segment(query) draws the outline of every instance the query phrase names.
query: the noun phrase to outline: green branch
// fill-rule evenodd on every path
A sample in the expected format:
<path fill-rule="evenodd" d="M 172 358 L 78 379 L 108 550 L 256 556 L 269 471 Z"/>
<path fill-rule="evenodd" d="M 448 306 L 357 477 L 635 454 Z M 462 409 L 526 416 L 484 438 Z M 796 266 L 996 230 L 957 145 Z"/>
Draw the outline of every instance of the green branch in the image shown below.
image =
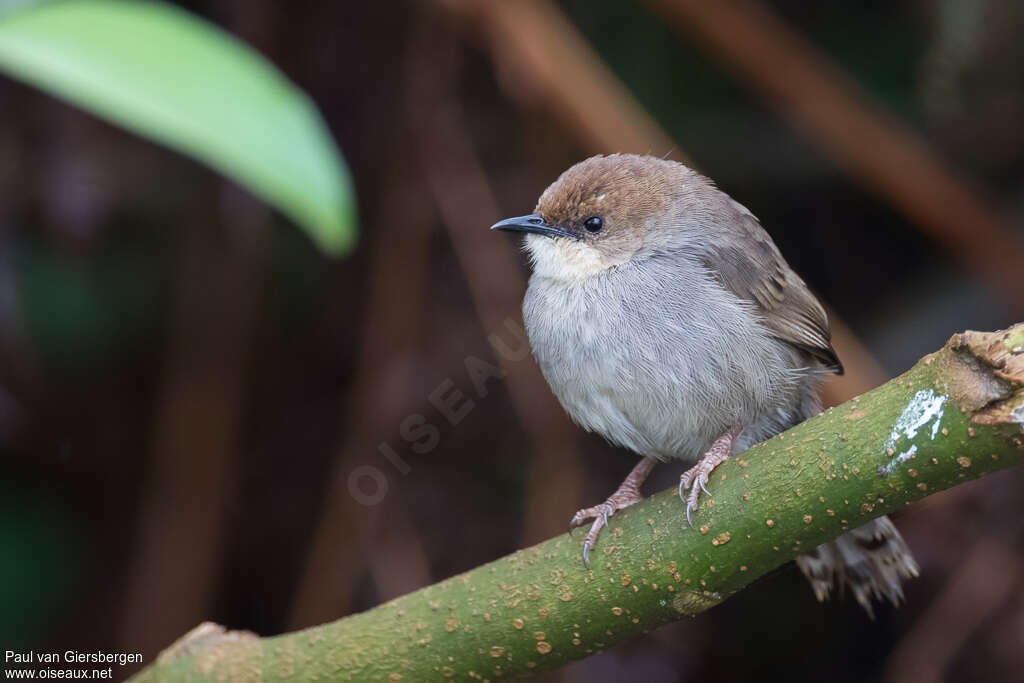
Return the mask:
<path fill-rule="evenodd" d="M 930 494 L 1024 460 L 1024 324 L 1001 333 L 962 333 L 899 377 L 739 455 L 717 469 L 692 530 L 685 523 L 682 506 L 674 490 L 664 491 L 616 515 L 600 539 L 588 571 L 580 561 L 581 536 L 565 534 L 359 614 L 304 631 L 263 639 L 206 623 L 164 652 L 137 680 L 302 680 L 417 681 L 509 678 L 556 668 L 715 605 L 794 556 L 882 514 L 892 512 Z"/>

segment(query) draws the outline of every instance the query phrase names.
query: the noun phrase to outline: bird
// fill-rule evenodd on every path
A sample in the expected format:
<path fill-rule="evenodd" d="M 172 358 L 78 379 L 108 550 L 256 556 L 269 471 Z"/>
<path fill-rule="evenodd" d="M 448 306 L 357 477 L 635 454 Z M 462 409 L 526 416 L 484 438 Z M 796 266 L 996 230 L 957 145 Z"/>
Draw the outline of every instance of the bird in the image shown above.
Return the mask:
<path fill-rule="evenodd" d="M 696 171 L 677 161 L 645 155 L 613 154 L 588 158 L 567 169 L 541 194 L 533 213 L 496 222 L 490 229 L 519 233 L 532 270 L 521 310 L 532 353 L 553 393 L 574 423 L 641 457 L 617 490 L 602 503 L 577 511 L 570 523 L 575 528 L 593 520 L 582 544 L 585 566 L 610 516 L 642 499 L 640 487 L 658 462 L 680 461 L 691 466 L 680 476 L 679 493 L 689 525 L 713 470 L 726 459 L 821 412 L 818 389 L 825 378 L 845 371 L 832 345 L 827 313 L 806 284 L 793 270 L 754 214 Z M 920 573 L 908 546 L 890 520 L 883 515 L 796 559 L 819 601 L 847 588 L 872 617 L 872 599 L 903 602 L 902 581 Z"/>

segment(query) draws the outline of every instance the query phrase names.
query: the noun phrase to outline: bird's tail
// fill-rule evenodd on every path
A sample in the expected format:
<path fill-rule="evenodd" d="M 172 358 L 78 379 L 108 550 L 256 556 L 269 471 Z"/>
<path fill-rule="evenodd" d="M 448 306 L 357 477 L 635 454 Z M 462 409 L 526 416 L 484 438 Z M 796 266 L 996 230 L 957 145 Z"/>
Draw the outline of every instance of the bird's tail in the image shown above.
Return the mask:
<path fill-rule="evenodd" d="M 882 516 L 841 536 L 835 540 L 818 546 L 814 551 L 796 558 L 797 565 L 809 580 L 819 601 L 826 600 L 834 587 L 841 593 L 847 585 L 856 599 L 873 619 L 872 599 L 887 599 L 896 606 L 904 600 L 901 580 L 918 576 L 919 569 L 907 545 L 889 518 Z"/>

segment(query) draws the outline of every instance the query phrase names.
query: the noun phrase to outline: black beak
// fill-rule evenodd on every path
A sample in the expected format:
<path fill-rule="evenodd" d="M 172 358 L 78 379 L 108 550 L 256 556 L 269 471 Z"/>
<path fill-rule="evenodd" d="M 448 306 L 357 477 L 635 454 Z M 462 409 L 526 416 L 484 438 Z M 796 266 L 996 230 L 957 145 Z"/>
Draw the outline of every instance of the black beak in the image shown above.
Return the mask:
<path fill-rule="evenodd" d="M 577 236 L 567 231 L 548 225 L 541 216 L 534 214 L 506 219 L 491 226 L 490 230 L 497 230 L 538 234 L 553 238 L 564 237 L 576 240 Z"/>

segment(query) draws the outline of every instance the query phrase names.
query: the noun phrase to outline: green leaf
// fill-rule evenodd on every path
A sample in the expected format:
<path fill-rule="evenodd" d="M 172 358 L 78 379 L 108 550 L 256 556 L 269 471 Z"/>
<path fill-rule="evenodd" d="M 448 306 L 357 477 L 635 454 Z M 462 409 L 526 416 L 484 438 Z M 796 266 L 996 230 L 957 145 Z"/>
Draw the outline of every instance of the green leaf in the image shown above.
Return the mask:
<path fill-rule="evenodd" d="M 12 11 L 26 8 L 30 6 L 40 4 L 47 0 L 0 0 L 0 17 L 4 14 Z"/>
<path fill-rule="evenodd" d="M 322 249 L 333 254 L 344 252 L 355 241 L 354 204 L 349 176 L 339 152 L 312 101 L 263 57 L 220 29 L 168 4 L 105 0 L 67 0 L 6 13 L 0 19 L 0 69 L 128 129 L 201 160 L 275 206 L 307 230 Z"/>

